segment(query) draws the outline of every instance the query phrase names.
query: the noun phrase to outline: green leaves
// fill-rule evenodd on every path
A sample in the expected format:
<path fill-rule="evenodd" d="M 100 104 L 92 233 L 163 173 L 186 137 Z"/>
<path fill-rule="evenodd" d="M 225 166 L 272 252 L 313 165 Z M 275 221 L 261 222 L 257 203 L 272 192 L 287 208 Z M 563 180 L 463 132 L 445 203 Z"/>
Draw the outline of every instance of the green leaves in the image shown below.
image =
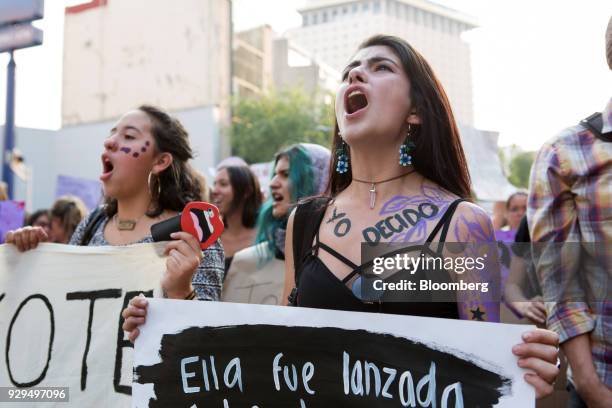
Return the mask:
<path fill-rule="evenodd" d="M 315 101 L 323 100 L 296 88 L 273 92 L 254 98 L 242 98 L 233 103 L 233 116 L 230 131 L 232 154 L 243 158 L 250 163 L 269 161 L 273 159 L 275 153 L 283 147 L 302 142 L 316 143 L 327 147 L 331 146 L 331 134 L 333 123 L 333 105 Z"/>
<path fill-rule="evenodd" d="M 509 166 L 510 174 L 508 178 L 511 183 L 517 187 L 528 188 L 530 171 L 535 157 L 535 152 L 521 152 L 513 157 L 510 162 Z"/>

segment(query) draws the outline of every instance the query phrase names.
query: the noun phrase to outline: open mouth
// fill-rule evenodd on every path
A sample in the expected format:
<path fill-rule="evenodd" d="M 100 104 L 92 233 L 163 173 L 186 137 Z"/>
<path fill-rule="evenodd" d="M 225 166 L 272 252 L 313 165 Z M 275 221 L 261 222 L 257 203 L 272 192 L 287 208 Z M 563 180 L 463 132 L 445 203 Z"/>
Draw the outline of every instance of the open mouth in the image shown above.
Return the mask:
<path fill-rule="evenodd" d="M 213 204 L 219 207 L 222 205 L 223 201 L 223 197 L 221 196 L 213 196 L 212 199 Z"/>
<path fill-rule="evenodd" d="M 109 158 L 103 156 L 102 159 L 102 164 L 103 168 L 101 177 L 100 178 L 104 180 L 109 178 L 114 168 L 114 166 Z"/>
<path fill-rule="evenodd" d="M 274 203 L 278 203 L 283 201 L 284 200 L 284 196 L 282 194 L 273 192 L 271 195 Z"/>
<path fill-rule="evenodd" d="M 359 90 L 354 90 L 349 93 L 346 97 L 345 102 L 346 111 L 349 115 L 357 112 L 367 107 L 368 106 L 368 102 L 367 98 L 363 92 Z"/>

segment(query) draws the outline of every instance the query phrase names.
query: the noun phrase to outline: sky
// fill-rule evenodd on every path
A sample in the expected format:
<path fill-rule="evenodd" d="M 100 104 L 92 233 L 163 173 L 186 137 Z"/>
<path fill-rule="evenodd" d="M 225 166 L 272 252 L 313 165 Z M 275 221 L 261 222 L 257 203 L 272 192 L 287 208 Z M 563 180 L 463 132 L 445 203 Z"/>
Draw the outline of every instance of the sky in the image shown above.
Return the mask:
<path fill-rule="evenodd" d="M 605 28 L 612 13 L 612 2 L 607 0 L 436 0 L 436 2 L 471 15 L 477 19 L 479 27 L 463 34 L 463 39 L 470 44 L 472 59 L 472 72 L 475 120 L 476 128 L 500 131 L 500 146 L 515 144 L 527 150 L 536 150 L 559 131 L 596 111 L 601 111 L 612 95 L 612 73 L 605 62 L 604 39 Z M 63 27 L 63 6 L 78 3 L 78 0 L 47 0 L 45 6 L 45 19 L 34 24 L 45 31 L 44 46 L 17 51 L 16 124 L 24 127 L 58 129 L 61 124 L 61 82 Z M 234 0 L 234 24 L 237 31 L 268 23 L 279 34 L 302 23 L 297 9 L 305 5 L 306 0 Z M 0 54 L 0 123 L 4 123 L 7 54 Z"/>

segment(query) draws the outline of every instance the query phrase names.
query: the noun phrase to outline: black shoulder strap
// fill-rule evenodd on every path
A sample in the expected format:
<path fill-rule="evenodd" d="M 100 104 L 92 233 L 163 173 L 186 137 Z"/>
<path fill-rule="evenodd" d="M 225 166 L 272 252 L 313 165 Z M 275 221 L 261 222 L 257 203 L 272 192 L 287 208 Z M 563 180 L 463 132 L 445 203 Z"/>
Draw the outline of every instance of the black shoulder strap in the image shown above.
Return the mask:
<path fill-rule="evenodd" d="M 612 142 L 612 132 L 602 133 L 603 126 L 603 122 L 602 113 L 597 112 L 582 120 L 580 124 L 584 126 L 588 129 L 598 138 L 603 141 L 608 142 Z"/>
<path fill-rule="evenodd" d="M 446 239 L 451 220 L 453 216 L 458 205 L 465 200 L 460 198 L 452 202 L 447 208 L 447 209 L 439 221 L 436 225 L 426 241 L 427 243 L 431 243 L 441 228 L 442 230 L 440 237 L 438 241 L 437 249 L 437 253 L 441 252 L 441 250 Z"/>
<path fill-rule="evenodd" d="M 463 199 L 457 199 L 449 207 L 444 215 L 446 217 L 439 241 L 445 243 L 447 235 L 451 222 L 451 220 L 458 206 L 462 202 L 467 200 Z"/>
<path fill-rule="evenodd" d="M 95 231 L 104 218 L 105 215 L 103 206 L 99 206 L 93 211 L 79 243 L 80 246 L 87 246 L 92 238 Z"/>
<path fill-rule="evenodd" d="M 293 249 L 295 281 L 296 285 L 299 279 L 299 275 L 304 257 L 312 249 L 312 242 L 317 231 L 330 199 L 326 197 L 317 197 L 309 200 L 303 203 L 297 205 L 293 223 Z"/>
<path fill-rule="evenodd" d="M 443 242 L 445 240 L 448 229 L 448 223 L 452 217 L 459 203 L 466 200 L 462 199 L 457 199 L 451 203 L 432 231 L 429 236 L 426 240 L 427 243 L 432 242 L 435 237 L 442 227 L 446 227 L 442 234 L 439 242 Z"/>

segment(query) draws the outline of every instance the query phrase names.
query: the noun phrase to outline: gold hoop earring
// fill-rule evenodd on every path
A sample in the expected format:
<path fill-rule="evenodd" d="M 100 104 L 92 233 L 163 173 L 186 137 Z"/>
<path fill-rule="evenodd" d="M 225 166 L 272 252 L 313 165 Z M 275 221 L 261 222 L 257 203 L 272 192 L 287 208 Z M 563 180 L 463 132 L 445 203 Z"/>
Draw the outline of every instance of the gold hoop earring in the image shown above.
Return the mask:
<path fill-rule="evenodd" d="M 148 191 L 150 196 L 153 197 L 152 191 L 151 182 L 152 175 L 155 175 L 157 183 L 157 197 L 160 197 L 161 193 L 161 186 L 160 179 L 159 175 L 155 174 L 151 171 L 148 176 L 147 183 Z"/>

